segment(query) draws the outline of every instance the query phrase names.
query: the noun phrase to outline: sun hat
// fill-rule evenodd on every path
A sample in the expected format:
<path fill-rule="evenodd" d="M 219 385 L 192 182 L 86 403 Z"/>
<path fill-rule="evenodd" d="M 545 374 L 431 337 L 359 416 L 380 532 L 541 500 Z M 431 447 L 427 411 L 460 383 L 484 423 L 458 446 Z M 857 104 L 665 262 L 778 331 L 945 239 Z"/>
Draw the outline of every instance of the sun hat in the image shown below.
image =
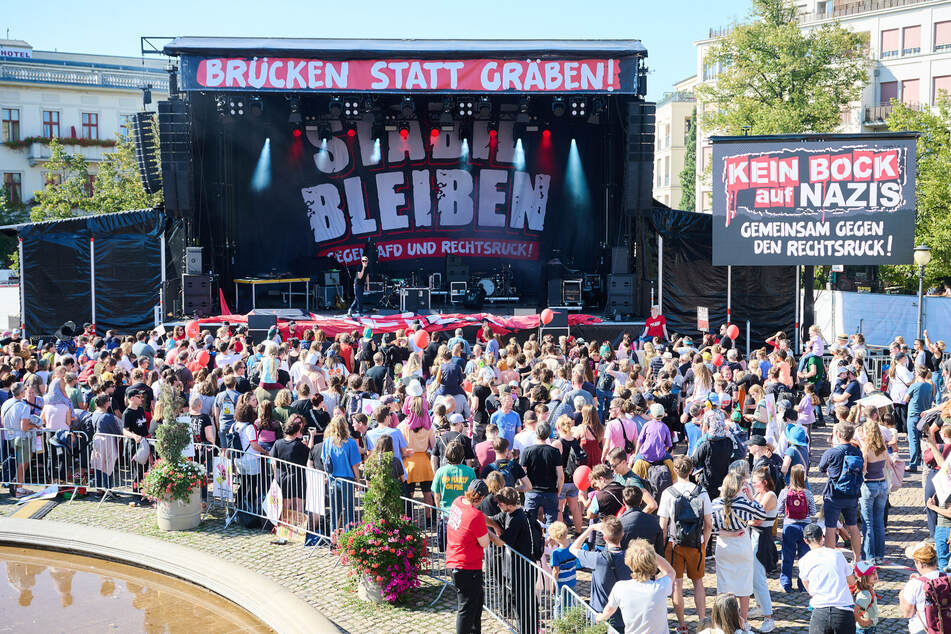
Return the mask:
<path fill-rule="evenodd" d="M 650 415 L 657 419 L 661 419 L 666 415 L 666 411 L 662 405 L 658 403 L 653 403 L 649 409 Z"/>
<path fill-rule="evenodd" d="M 412 380 L 407 386 L 406 391 L 407 395 L 411 397 L 417 397 L 422 396 L 424 391 L 422 386 L 418 380 Z"/>
<path fill-rule="evenodd" d="M 906 548 L 904 552 L 905 556 L 916 561 L 928 563 L 934 561 L 937 557 L 937 553 L 934 544 L 928 541 L 920 541 Z"/>
<path fill-rule="evenodd" d="M 804 428 L 796 423 L 788 423 L 785 428 L 785 436 L 788 442 L 791 444 L 799 446 L 808 446 L 808 437 Z"/>

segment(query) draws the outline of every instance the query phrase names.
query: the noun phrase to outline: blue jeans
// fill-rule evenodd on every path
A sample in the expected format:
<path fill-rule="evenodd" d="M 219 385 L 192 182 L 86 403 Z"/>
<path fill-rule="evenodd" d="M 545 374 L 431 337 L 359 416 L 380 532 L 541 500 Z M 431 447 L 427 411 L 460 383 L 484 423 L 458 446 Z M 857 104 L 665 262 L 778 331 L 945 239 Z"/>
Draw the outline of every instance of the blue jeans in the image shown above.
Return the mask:
<path fill-rule="evenodd" d="M 803 528 L 809 524 L 804 521 L 799 523 L 789 525 L 784 527 L 782 531 L 782 556 L 780 582 L 784 586 L 792 585 L 792 571 L 793 565 L 796 559 L 800 558 L 810 551 L 803 538 Z"/>
<path fill-rule="evenodd" d="M 332 478 L 331 489 L 331 519 L 330 526 L 333 533 L 338 527 L 346 530 L 354 520 L 354 489 L 355 483 L 350 479 L 340 477 Z"/>
<path fill-rule="evenodd" d="M 362 313 L 362 307 L 364 291 L 364 287 L 362 285 L 354 285 L 354 299 L 349 309 L 349 312 L 353 312 Z"/>
<path fill-rule="evenodd" d="M 529 518 L 533 518 L 537 516 L 537 511 L 540 507 L 545 515 L 545 527 L 557 520 L 558 502 L 558 494 L 554 492 L 542 492 L 530 491 L 525 493 L 525 500 L 524 509 Z"/>
<path fill-rule="evenodd" d="M 860 507 L 863 519 L 863 540 L 862 547 L 864 559 L 869 560 L 884 557 L 885 541 L 884 512 L 889 493 L 889 486 L 887 481 L 864 482 L 861 488 Z"/>
<path fill-rule="evenodd" d="M 610 402 L 613 398 L 613 392 L 597 389 L 597 403 L 598 413 L 601 420 L 605 420 L 605 413 L 608 409 Z"/>
<path fill-rule="evenodd" d="M 936 546 L 938 561 L 938 570 L 943 571 L 949 562 L 949 548 L 948 541 L 951 536 L 951 527 L 945 526 L 936 526 L 934 532 L 934 537 Z"/>
<path fill-rule="evenodd" d="M 93 470 L 93 483 L 96 488 L 110 489 L 113 487 L 114 475 L 108 475 L 101 471 L 97 470 Z"/>
<path fill-rule="evenodd" d="M 917 413 L 915 414 L 909 414 L 907 421 L 907 432 L 909 452 L 909 457 L 908 468 L 913 469 L 917 469 L 921 466 L 922 459 L 919 433 L 917 429 L 917 425 L 921 415 Z"/>
<path fill-rule="evenodd" d="M 753 594 L 764 616 L 772 616 L 772 607 L 770 593 L 767 583 L 767 574 L 765 568 L 761 562 L 754 555 L 753 564 L 754 569 L 753 586 Z M 753 534 L 758 535 L 755 531 Z"/>

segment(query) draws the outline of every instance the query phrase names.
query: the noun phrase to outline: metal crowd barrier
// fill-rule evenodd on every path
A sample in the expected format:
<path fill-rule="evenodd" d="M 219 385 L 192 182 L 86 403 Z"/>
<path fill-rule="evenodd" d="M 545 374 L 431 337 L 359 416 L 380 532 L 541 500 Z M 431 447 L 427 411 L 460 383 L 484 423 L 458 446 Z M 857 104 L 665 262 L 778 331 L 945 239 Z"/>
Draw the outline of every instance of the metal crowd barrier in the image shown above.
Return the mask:
<path fill-rule="evenodd" d="M 80 431 L 40 429 L 35 431 L 14 433 L 4 429 L 1 435 L 3 440 L 0 444 L 0 482 L 14 489 L 29 486 L 47 487 L 53 485 L 88 487 L 89 466 L 88 461 L 88 450 L 89 440 L 86 434 Z"/>

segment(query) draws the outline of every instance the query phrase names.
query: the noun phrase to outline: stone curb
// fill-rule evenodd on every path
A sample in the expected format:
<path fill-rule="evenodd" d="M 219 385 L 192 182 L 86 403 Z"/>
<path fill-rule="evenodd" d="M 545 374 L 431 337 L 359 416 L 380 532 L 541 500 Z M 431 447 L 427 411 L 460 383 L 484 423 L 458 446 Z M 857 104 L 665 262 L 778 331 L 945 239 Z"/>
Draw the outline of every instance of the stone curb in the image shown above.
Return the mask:
<path fill-rule="evenodd" d="M 75 524 L 15 518 L 1 518 L 0 523 L 0 544 L 82 554 L 142 567 L 173 576 L 203 587 L 242 607 L 277 632 L 302 632 L 306 631 L 337 632 L 338 628 L 329 620 L 295 595 L 264 576 L 196 550 L 136 535 Z"/>

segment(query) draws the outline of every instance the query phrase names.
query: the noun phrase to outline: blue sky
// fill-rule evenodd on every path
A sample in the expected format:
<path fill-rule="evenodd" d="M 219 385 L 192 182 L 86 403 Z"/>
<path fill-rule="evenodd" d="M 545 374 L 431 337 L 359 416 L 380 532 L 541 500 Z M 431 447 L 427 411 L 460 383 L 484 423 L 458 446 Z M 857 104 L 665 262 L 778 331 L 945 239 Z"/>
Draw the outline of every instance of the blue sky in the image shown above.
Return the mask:
<path fill-rule="evenodd" d="M 649 99 L 656 100 L 676 82 L 695 72 L 696 59 L 693 41 L 706 37 L 709 28 L 724 26 L 747 17 L 751 0 L 574 0 L 483 0 L 473 1 L 363 0 L 299 2 L 232 0 L 223 4 L 206 0 L 164 0 L 146 5 L 122 0 L 92 0 L 84 3 L 50 0 L 8 3 L 1 15 L 0 35 L 28 41 L 35 49 L 105 54 L 138 55 L 140 35 L 168 35 L 403 38 L 570 39 L 640 39 L 649 50 Z"/>

